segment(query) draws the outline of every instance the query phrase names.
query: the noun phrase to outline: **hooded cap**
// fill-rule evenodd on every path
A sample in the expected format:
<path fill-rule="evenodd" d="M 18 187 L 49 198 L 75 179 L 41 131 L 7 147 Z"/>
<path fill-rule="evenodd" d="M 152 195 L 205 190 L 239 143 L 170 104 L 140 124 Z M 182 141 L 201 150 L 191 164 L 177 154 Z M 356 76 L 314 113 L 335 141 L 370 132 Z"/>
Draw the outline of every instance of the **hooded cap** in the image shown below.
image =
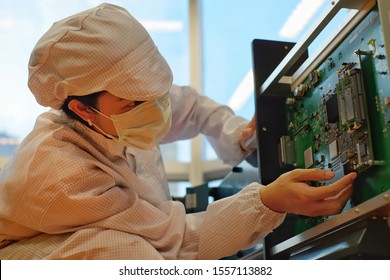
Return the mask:
<path fill-rule="evenodd" d="M 172 73 L 169 66 L 158 50 L 150 36 L 143 26 L 123 8 L 109 4 L 104 4 L 69 17 L 55 23 L 40 39 L 32 52 L 29 63 L 29 76 L 28 85 L 39 104 L 59 110 L 68 96 L 83 96 L 102 91 L 108 91 L 115 96 L 125 99 L 139 101 L 146 101 L 158 98 L 168 92 L 172 84 Z"/>

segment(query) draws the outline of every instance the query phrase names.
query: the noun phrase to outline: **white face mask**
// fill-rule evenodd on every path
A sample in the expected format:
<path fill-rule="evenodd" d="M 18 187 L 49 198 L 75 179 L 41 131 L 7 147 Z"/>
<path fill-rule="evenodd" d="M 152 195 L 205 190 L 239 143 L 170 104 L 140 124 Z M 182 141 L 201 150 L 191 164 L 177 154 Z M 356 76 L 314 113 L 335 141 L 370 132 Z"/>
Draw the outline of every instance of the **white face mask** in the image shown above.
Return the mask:
<path fill-rule="evenodd" d="M 94 124 L 90 123 L 93 125 L 102 133 L 108 137 L 124 144 L 142 149 L 151 149 L 160 143 L 169 130 L 171 125 L 171 116 L 172 116 L 170 99 L 168 93 L 162 97 L 158 99 L 144 102 L 131 110 L 121 114 L 108 116 L 91 107 L 91 109 L 105 117 L 112 120 L 118 136 L 116 137 L 105 132 L 100 128 Z"/>

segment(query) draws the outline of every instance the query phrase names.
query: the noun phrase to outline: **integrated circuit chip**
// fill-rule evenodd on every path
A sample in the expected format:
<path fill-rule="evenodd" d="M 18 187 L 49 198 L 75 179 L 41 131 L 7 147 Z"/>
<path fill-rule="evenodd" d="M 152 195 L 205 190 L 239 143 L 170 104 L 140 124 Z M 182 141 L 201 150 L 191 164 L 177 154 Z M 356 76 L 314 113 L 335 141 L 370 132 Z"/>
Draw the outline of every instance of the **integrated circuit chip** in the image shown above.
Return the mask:
<path fill-rule="evenodd" d="M 327 120 L 328 123 L 334 123 L 338 122 L 339 118 L 338 105 L 337 100 L 337 96 L 338 95 L 334 94 L 326 101 Z"/>

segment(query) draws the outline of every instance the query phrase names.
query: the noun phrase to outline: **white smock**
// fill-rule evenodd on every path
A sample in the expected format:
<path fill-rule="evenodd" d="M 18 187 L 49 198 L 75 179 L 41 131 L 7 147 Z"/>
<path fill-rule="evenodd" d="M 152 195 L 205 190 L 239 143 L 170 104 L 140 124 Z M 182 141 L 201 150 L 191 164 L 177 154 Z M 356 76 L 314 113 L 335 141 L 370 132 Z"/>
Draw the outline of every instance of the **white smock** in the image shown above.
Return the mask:
<path fill-rule="evenodd" d="M 205 212 L 186 214 L 183 203 L 171 200 L 166 176 L 159 148 L 144 150 L 129 148 L 109 139 L 67 116 L 62 111 L 52 110 L 39 116 L 33 130 L 20 145 L 12 158 L 0 173 L 0 259 L 217 259 L 234 254 L 240 250 L 254 245 L 283 221 L 285 214 L 277 213 L 264 206 L 259 196 L 260 184 L 254 182 L 235 195 L 211 203 Z M 196 93 L 192 88 L 173 86 L 170 91 L 173 118 L 172 127 L 163 142 L 170 142 L 193 137 L 200 133 L 205 134 L 223 161 L 235 165 L 244 159 L 246 155 L 239 146 L 239 134 L 248 121 L 234 115 L 228 107 L 219 105 L 207 98 Z"/>

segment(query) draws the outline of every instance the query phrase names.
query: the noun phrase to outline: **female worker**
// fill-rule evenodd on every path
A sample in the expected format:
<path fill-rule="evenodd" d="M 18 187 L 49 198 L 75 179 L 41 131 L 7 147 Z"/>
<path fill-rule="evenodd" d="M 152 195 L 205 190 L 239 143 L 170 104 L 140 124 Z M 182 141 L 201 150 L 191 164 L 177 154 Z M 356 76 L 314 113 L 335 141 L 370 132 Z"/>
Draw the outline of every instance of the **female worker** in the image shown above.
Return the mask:
<path fill-rule="evenodd" d="M 266 187 L 254 182 L 235 195 L 212 203 L 204 212 L 186 215 L 183 204 L 170 200 L 167 181 L 158 144 L 194 137 L 200 133 L 207 136 L 222 161 L 236 165 L 251 152 L 243 148 L 246 139 L 253 134 L 254 123 L 233 115 L 230 109 L 198 94 L 190 87 L 172 86 L 171 70 L 144 28 L 123 8 L 108 4 L 103 4 L 97 7 L 77 14 L 55 23 L 40 39 L 32 52 L 29 64 L 29 86 L 39 104 L 53 109 L 39 116 L 33 130 L 20 145 L 12 158 L 0 173 L 0 259 L 7 259 L 216 259 L 231 255 L 244 248 L 252 246 L 280 224 L 288 212 L 313 216 L 339 213 L 351 194 L 354 173 L 326 187 L 311 188 L 305 181 L 328 180 L 333 177 L 332 172 L 320 170 L 296 170 L 285 174 Z"/>

